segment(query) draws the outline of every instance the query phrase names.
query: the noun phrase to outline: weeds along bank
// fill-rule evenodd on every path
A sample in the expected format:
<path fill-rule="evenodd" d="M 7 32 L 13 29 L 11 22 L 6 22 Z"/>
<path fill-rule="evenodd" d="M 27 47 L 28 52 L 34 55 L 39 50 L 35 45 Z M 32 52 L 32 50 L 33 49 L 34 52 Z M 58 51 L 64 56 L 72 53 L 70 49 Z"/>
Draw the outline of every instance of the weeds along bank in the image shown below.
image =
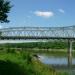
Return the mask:
<path fill-rule="evenodd" d="M 32 52 L 31 54 L 28 52 L 13 52 L 15 53 L 10 52 L 6 52 L 4 53 L 0 53 L 0 68 L 1 66 L 0 71 L 0 75 L 56 75 L 54 73 L 56 72 L 54 71 L 53 70 L 48 68 L 36 60 L 35 60 L 31 57 L 33 57 L 32 54 L 33 56 Z"/>
<path fill-rule="evenodd" d="M 62 49 L 60 48 L 65 49 L 67 46 L 68 45 L 66 43 L 62 42 L 63 43 L 57 42 L 53 43 L 55 42 L 43 42 L 45 43 L 41 42 L 37 42 L 39 43 L 26 43 L 12 44 L 0 44 L 0 75 L 68 75 L 65 73 L 59 73 L 52 68 L 50 68 L 50 66 L 45 65 L 41 63 L 37 60 L 34 60 L 33 54 L 36 53 L 40 52 L 41 53 L 45 51 L 39 51 L 41 50 L 37 51 L 35 50 L 34 52 L 33 48 L 36 49 L 50 49 L 48 48 L 57 49 Z M 56 55 L 56 52 L 50 52 L 52 55 L 52 53 Z M 32 50 L 27 50 L 30 49 Z M 66 44 L 65 46 L 64 44 L 65 44 Z M 47 53 L 49 53 L 48 51 Z M 62 54 L 64 54 L 63 52 Z"/>
<path fill-rule="evenodd" d="M 68 75 L 65 73 L 58 73 L 53 69 L 48 66 L 41 63 L 39 63 L 41 62 L 36 59 L 34 59 L 33 54 L 32 52 L 24 51 L 15 51 L 7 50 L 9 51 L 5 50 L 7 51 L 0 51 L 0 75 Z"/>

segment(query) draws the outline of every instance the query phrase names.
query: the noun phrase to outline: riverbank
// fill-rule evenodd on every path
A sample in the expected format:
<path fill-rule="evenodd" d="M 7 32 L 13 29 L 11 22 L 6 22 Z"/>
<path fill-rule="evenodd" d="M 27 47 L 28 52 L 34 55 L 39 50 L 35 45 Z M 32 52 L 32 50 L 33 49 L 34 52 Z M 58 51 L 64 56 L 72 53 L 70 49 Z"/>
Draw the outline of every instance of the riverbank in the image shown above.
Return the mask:
<path fill-rule="evenodd" d="M 32 52 L 24 51 L 13 51 L 9 50 L 11 51 L 3 51 L 5 52 L 1 51 L 0 54 L 0 75 L 67 75 L 65 73 L 61 74 L 63 73 L 57 73 L 54 69 L 50 68 L 51 67 L 43 64 L 39 61 L 37 60 L 39 59 L 34 59 L 33 54 Z"/>

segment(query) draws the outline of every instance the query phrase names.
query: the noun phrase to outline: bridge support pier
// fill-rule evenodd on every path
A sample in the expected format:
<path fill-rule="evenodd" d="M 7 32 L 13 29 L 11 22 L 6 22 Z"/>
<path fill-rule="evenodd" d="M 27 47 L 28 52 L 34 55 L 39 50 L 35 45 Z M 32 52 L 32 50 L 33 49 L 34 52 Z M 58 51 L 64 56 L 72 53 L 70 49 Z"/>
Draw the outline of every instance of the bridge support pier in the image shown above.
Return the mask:
<path fill-rule="evenodd" d="M 68 41 L 68 67 L 71 68 L 72 62 L 72 40 L 70 38 Z"/>

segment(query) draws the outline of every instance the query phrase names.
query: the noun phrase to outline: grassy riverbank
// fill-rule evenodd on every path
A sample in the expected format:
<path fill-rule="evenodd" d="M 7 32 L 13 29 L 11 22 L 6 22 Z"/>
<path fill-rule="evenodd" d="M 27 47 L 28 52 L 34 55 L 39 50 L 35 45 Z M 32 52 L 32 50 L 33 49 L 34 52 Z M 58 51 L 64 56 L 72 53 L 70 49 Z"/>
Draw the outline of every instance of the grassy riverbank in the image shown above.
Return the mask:
<path fill-rule="evenodd" d="M 6 51 L 0 51 L 0 75 L 66 75 L 66 73 L 60 74 L 62 73 L 58 73 L 53 69 L 51 68 L 46 65 L 43 64 L 39 61 L 35 59 L 34 60 L 33 53 L 32 52 L 24 51 L 18 51 L 8 50 Z"/>
<path fill-rule="evenodd" d="M 54 74 L 55 72 L 55 71 L 49 68 L 48 68 L 39 62 L 40 61 L 34 60 L 34 59 L 32 55 L 32 53 L 26 52 L 22 52 L 16 51 L 15 53 L 5 52 L 3 53 L 2 51 L 0 54 L 0 75 L 56 75 Z"/>
<path fill-rule="evenodd" d="M 34 54 L 41 53 L 45 53 L 43 54 L 58 56 L 58 55 L 61 56 L 65 56 L 69 55 L 67 53 L 67 44 L 66 42 L 62 42 L 58 41 L 57 43 L 57 41 L 55 42 L 51 41 L 53 42 L 46 42 L 42 43 L 44 42 L 32 43 L 28 43 L 12 44 L 0 44 L 0 75 L 69 75 L 67 74 L 62 72 L 60 73 L 58 72 L 50 66 L 43 64 L 37 59 L 37 61 L 33 56 Z M 73 55 L 75 55 L 75 51 L 74 50 Z M 75 46 L 75 45 L 73 45 L 73 50 Z"/>

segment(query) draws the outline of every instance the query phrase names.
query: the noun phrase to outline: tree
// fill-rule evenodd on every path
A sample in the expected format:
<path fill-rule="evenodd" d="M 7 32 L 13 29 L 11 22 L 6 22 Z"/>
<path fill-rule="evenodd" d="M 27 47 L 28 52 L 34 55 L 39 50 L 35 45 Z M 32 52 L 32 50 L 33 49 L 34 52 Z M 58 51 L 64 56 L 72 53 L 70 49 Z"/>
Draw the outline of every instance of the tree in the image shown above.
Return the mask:
<path fill-rule="evenodd" d="M 12 6 L 10 5 L 10 1 L 4 0 L 0 0 L 0 22 L 2 23 L 6 22 L 4 23 L 8 23 L 9 22 L 8 18 L 8 14 Z"/>

